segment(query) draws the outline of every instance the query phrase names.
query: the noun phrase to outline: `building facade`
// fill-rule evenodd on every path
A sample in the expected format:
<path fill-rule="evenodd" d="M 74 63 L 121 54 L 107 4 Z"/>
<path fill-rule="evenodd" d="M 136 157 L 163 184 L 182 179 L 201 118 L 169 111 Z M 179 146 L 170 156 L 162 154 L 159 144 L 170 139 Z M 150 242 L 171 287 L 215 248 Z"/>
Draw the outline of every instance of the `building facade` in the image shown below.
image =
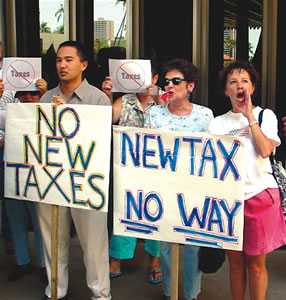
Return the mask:
<path fill-rule="evenodd" d="M 99 19 L 94 22 L 94 40 L 114 40 L 114 21 L 112 20 L 106 20 L 103 18 L 97 18 Z"/>

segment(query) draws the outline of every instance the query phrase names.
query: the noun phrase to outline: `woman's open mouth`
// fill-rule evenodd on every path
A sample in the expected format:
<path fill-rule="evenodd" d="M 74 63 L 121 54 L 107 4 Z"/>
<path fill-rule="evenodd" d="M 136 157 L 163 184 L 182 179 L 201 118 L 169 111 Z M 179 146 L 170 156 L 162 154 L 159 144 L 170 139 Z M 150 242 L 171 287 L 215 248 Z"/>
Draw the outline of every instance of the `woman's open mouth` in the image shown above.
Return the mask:
<path fill-rule="evenodd" d="M 245 99 L 245 92 L 243 91 L 244 92 L 239 92 L 237 95 L 237 99 L 240 101 L 244 101 Z"/>

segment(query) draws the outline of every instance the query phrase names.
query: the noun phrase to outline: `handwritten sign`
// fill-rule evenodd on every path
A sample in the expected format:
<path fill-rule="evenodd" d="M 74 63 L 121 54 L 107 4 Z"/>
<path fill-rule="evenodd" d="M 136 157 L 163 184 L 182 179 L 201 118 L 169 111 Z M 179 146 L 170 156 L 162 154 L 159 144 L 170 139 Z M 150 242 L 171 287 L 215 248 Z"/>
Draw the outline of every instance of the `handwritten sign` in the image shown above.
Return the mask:
<path fill-rule="evenodd" d="M 37 80 L 41 78 L 41 58 L 10 57 L 8 58 L 4 58 L 3 63 L 3 70 L 2 74 L 4 83 L 5 85 L 5 89 L 10 90 L 16 91 L 33 90 L 38 90 L 35 84 Z"/>
<path fill-rule="evenodd" d="M 137 60 L 139 59 L 123 60 L 109 59 L 109 71 L 111 78 L 113 87 L 112 88 L 112 92 L 122 92 L 131 93 L 146 92 L 146 87 L 151 84 L 152 77 L 150 60 Z"/>
<path fill-rule="evenodd" d="M 238 250 L 242 250 L 243 234 L 243 215 L 244 207 L 243 196 L 244 174 L 244 147 L 241 141 L 229 136 L 217 136 L 204 133 L 192 133 L 133 128 L 114 126 L 113 132 L 114 142 L 114 194 L 117 198 L 114 202 L 114 233 L 118 235 L 196 245 Z"/>
<path fill-rule="evenodd" d="M 100 211 L 107 211 L 110 158 L 111 120 L 112 108 L 107 106 L 81 105 L 62 105 L 58 106 L 50 104 L 7 104 L 7 111 L 5 150 L 5 197 L 20 199 Z"/>

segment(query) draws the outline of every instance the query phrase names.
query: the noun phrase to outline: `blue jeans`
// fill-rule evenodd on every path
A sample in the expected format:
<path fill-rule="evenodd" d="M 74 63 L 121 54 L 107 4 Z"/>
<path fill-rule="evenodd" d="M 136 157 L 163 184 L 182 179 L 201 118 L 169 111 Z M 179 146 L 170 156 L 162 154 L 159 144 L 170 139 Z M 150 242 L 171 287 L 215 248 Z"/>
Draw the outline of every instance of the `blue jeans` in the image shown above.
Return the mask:
<path fill-rule="evenodd" d="M 118 259 L 130 259 L 134 257 L 134 253 L 137 241 L 137 238 L 133 237 L 129 237 L 116 235 L 112 235 L 110 243 L 109 254 L 112 257 Z M 155 257 L 160 257 L 160 241 L 150 240 L 145 240 L 144 250 L 150 254 Z"/>
<path fill-rule="evenodd" d="M 201 272 L 198 267 L 198 255 L 200 247 L 189 245 L 184 245 L 184 289 L 184 297 L 188 300 L 195 298 L 200 292 L 201 286 Z M 163 285 L 164 295 L 170 296 L 170 272 L 171 264 L 170 266 L 171 250 L 171 244 L 167 242 L 161 242 L 161 265 L 163 276 Z"/>
<path fill-rule="evenodd" d="M 37 203 L 30 201 L 23 200 L 7 199 L 6 202 L 6 206 L 9 219 L 15 248 L 16 262 L 18 265 L 22 265 L 30 263 L 29 243 L 28 236 L 28 219 L 30 214 L 33 223 L 35 246 L 36 251 L 38 264 L 41 268 L 45 266 L 44 260 L 44 256 L 42 243 L 42 239 L 39 225 L 37 207 Z"/>

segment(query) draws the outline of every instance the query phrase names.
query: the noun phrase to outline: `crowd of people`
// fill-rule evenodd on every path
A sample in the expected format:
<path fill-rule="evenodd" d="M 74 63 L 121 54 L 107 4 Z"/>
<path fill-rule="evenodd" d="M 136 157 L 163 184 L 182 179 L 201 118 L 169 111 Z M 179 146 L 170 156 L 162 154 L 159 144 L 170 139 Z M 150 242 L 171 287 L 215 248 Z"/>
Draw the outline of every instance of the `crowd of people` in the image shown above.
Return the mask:
<path fill-rule="evenodd" d="M 55 88 L 48 90 L 46 81 L 40 78 L 37 82 L 38 91 L 8 91 L 0 78 L 0 99 L 1 178 L 1 198 L 6 207 L 2 207 L 2 213 L 6 211 L 9 222 L 1 226 L 10 226 L 11 234 L 7 239 L 13 240 L 16 268 L 8 276 L 9 281 L 19 280 L 32 271 L 27 238 L 29 227 L 29 218 L 32 219 L 41 282 L 48 283 L 42 300 L 51 299 L 51 206 L 47 204 L 4 198 L 3 189 L 4 183 L 3 152 L 5 144 L 5 119 L 6 103 L 25 103 L 34 102 L 62 104 L 113 105 L 112 123 L 124 126 L 154 128 L 177 131 L 200 132 L 208 132 L 213 134 L 238 136 L 244 140 L 246 151 L 245 159 L 246 177 L 244 192 L 244 228 L 243 251 L 226 250 L 230 268 L 230 284 L 233 300 L 243 300 L 248 286 L 251 300 L 265 300 L 268 282 L 265 255 L 286 244 L 286 231 L 277 184 L 272 175 L 269 157 L 280 144 L 277 118 L 272 110 L 265 109 L 262 123 L 258 124 L 258 117 L 263 108 L 253 105 L 253 99 L 258 82 L 258 77 L 253 65 L 248 62 L 235 61 L 225 68 L 220 79 L 220 89 L 231 103 L 232 109 L 223 115 L 214 117 L 211 109 L 192 102 L 192 94 L 198 84 L 198 71 L 195 65 L 186 59 L 173 59 L 165 63 L 160 73 L 157 64 L 152 61 L 152 82 L 144 93 L 124 94 L 115 100 L 112 91 L 112 80 L 108 75 L 103 82 L 101 90 L 89 84 L 83 75 L 88 65 L 82 45 L 75 41 L 65 41 L 58 47 L 56 55 L 56 66 L 59 83 Z M 73 224 L 83 251 L 83 258 L 86 269 L 86 281 L 91 293 L 91 299 L 111 299 L 110 280 L 123 275 L 121 268 L 121 259 L 133 259 L 137 238 L 112 235 L 109 239 L 106 213 L 61 206 L 59 210 L 58 256 L 58 280 L 57 293 L 58 299 L 68 299 L 68 276 L 70 231 Z M 163 283 L 162 300 L 170 299 L 170 242 L 145 240 L 145 249 L 149 257 L 147 280 L 150 284 Z M 197 300 L 201 290 L 201 272 L 199 268 L 199 247 L 185 244 L 184 249 L 184 296 L 186 300 Z M 3 45 L 0 43 L 0 65 L 4 55 Z M 161 86 L 165 89 L 164 98 L 158 83 L 159 73 L 161 78 Z M 284 120 L 284 131 L 286 135 L 286 116 Z"/>

